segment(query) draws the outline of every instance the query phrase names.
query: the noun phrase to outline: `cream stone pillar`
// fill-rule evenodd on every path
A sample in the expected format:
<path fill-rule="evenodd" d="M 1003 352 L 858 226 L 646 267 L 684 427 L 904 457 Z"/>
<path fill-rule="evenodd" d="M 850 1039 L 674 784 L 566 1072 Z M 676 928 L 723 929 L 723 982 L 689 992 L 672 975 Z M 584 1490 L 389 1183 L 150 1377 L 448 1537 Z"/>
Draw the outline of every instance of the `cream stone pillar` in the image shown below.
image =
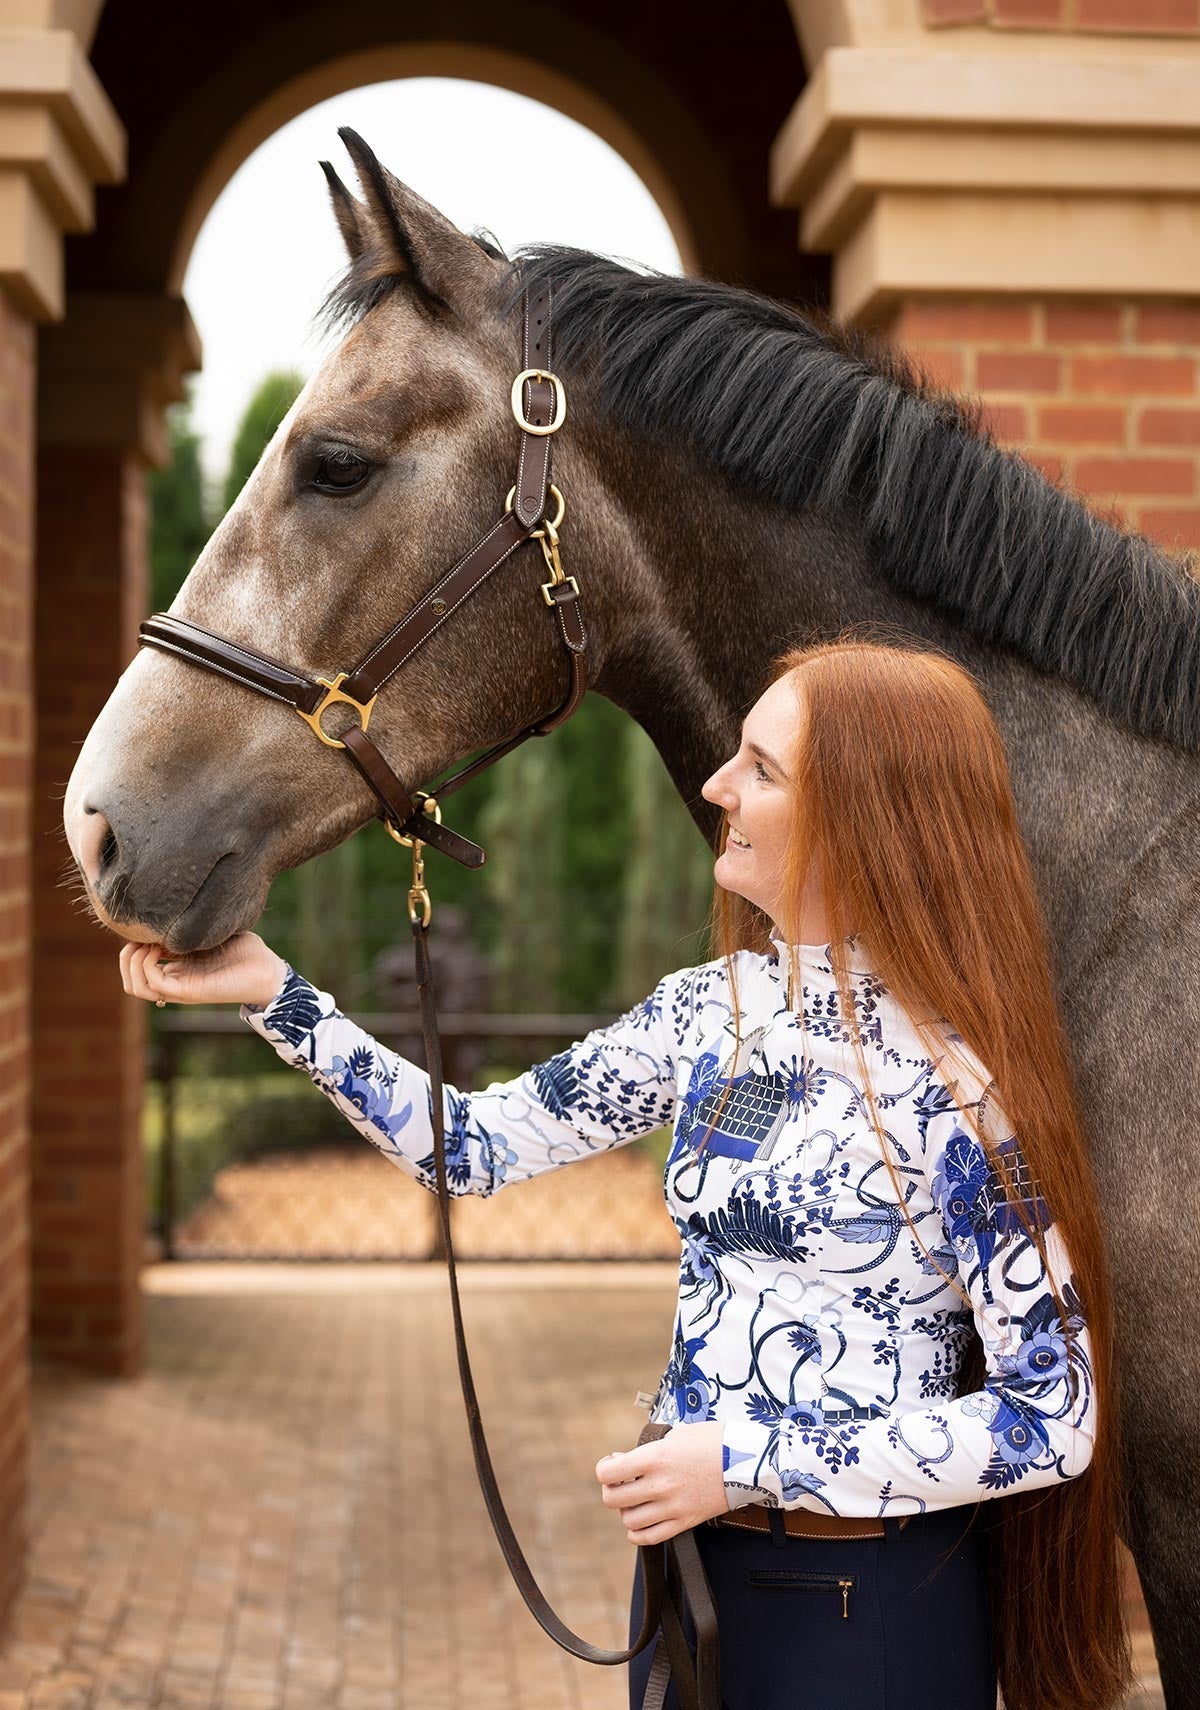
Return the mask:
<path fill-rule="evenodd" d="M 1200 41 L 1195 32 L 1144 34 L 1122 20 L 1121 32 L 1001 27 L 1024 12 L 995 0 L 950 9 L 937 0 L 791 0 L 811 75 L 776 140 L 770 160 L 771 198 L 798 210 L 801 247 L 832 253 L 832 311 L 902 338 L 939 380 L 988 400 L 996 433 L 1027 451 L 1047 472 L 1171 547 L 1200 546 L 1200 395 Z M 970 20 L 960 27 L 933 27 L 956 16 Z"/>
<path fill-rule="evenodd" d="M 30 981 L 33 944 L 30 843 L 33 787 L 33 644 L 36 324 L 63 313 L 62 233 L 89 229 L 93 219 L 93 184 L 115 182 L 124 172 L 124 132 L 86 59 L 100 0 L 0 0 L 0 1088 L 0 1478 L 0 1621 L 11 1601 L 21 1570 L 27 1437 L 30 1124 Z"/>

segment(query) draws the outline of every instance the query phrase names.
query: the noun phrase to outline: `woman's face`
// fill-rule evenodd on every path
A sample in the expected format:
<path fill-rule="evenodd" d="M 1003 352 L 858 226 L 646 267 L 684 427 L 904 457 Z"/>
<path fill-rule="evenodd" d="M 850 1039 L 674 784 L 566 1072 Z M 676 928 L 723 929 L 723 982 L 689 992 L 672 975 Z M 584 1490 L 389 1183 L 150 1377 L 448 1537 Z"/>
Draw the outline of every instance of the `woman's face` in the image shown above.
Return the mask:
<path fill-rule="evenodd" d="M 758 906 L 775 922 L 782 894 L 784 857 L 789 837 L 793 788 L 786 769 L 796 743 L 801 716 L 797 685 L 789 674 L 770 684 L 745 717 L 739 751 L 709 778 L 701 789 L 703 797 L 724 809 L 730 823 L 726 846 L 714 865 L 715 882 Z"/>

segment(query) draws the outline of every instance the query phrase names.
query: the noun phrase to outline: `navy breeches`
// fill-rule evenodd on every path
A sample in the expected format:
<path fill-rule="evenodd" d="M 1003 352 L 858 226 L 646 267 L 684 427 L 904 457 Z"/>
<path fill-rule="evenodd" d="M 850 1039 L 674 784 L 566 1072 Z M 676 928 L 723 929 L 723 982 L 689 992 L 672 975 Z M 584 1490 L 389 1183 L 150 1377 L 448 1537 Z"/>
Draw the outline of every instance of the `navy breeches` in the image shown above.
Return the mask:
<path fill-rule="evenodd" d="M 717 1609 L 723 1710 L 927 1710 L 932 1700 L 952 1704 L 955 1710 L 996 1710 L 997 1693 L 986 1586 L 987 1529 L 975 1508 L 958 1506 L 912 1516 L 901 1531 L 895 1518 L 885 1519 L 885 1537 L 818 1539 L 703 1524 L 693 1529 Z M 630 1710 L 640 1710 L 655 1645 L 652 1640 L 629 1665 Z M 640 1629 L 643 1605 L 640 1566 L 635 1560 L 629 1642 Z M 666 1697 L 665 1710 L 679 1710 L 673 1684 Z M 694 1630 L 688 1618 L 684 1630 L 694 1651 Z"/>

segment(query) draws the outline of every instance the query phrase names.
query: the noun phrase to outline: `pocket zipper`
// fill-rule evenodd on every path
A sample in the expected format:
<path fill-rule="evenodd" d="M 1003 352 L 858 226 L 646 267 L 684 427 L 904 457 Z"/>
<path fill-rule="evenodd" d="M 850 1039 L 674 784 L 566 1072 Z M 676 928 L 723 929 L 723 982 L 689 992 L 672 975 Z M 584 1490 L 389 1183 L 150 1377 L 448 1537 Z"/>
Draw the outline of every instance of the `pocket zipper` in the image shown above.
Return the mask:
<path fill-rule="evenodd" d="M 748 1583 L 767 1589 L 813 1591 L 840 1590 L 842 1595 L 844 1619 L 848 1619 L 848 1599 L 850 1591 L 856 1588 L 856 1576 L 843 1576 L 835 1574 L 798 1570 L 752 1570 L 748 1572 Z"/>

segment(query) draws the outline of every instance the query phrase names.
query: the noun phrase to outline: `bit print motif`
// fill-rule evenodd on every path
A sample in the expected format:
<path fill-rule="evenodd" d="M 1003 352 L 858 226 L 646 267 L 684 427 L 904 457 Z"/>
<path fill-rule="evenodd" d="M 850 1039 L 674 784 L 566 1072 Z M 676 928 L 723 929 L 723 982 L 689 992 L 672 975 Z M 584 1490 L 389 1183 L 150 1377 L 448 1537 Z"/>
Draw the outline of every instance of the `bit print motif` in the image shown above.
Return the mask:
<path fill-rule="evenodd" d="M 799 946 L 804 1019 L 786 1003 L 786 946 L 734 958 L 742 1037 L 738 1047 L 724 960 L 673 972 L 625 1015 L 514 1079 L 470 1093 L 444 1088 L 449 1191 L 483 1196 L 673 1124 L 663 1192 L 680 1238 L 679 1288 L 667 1359 L 649 1416 L 671 1424 L 722 1421 L 725 1491 L 731 1509 L 752 1502 L 851 1516 L 927 1511 L 1060 1482 L 1082 1474 L 1091 1458 L 1095 1421 L 1090 1339 L 1068 1254 L 1045 1200 L 1038 1195 L 987 1071 L 947 1028 L 954 1055 L 930 1057 L 853 937 L 847 943 L 856 1015 L 903 1202 L 931 1256 L 914 1241 L 869 1119 L 826 947 Z M 270 1005 L 241 1007 L 242 1018 L 333 1101 L 351 1123 L 404 1173 L 436 1192 L 428 1075 L 369 1036 L 291 967 Z M 1067 1317 L 1061 1321 L 1044 1266 L 964 1112 L 984 1122 L 1025 1210 L 1039 1221 Z M 987 1357 L 983 1388 L 957 1397 L 957 1377 L 975 1331 Z M 968 1293 L 969 1311 L 946 1277 Z"/>

